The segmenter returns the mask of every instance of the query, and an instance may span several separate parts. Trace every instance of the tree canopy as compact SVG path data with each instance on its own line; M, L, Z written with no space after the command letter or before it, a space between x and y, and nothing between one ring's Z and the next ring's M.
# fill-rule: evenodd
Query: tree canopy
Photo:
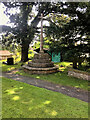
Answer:
M89 28L90 24L89 18L90 14L89 9L90 11L90 3L66 3L66 4L62 10L61 11L62 14L58 13L57 14L53 14L51 17L52 23L51 21L50 26L47 30L46 28L46 37L51 40L49 41L53 41L49 43L51 49L64 52L64 59L70 60L73 61L74 67L75 69L77 65L76 65L78 61L81 64L80 62L82 58L82 54L84 59L87 52L88 54L89 52L90 45L89 47L90 38L89 34L90 34Z
M89 19L90 13L90 3L88 2L84 3L78 2L73 3L63 2L54 3L46 2L36 3L38 2L25 2L15 3L17 2L5 3L6 2L3 3L7 8L5 13L10 16L10 19L13 24L14 22L14 26L6 32L6 33L5 37L11 34L12 38L9 38L8 42L9 41L13 42L13 39L22 46L22 55L21 60L23 61L27 61L28 59L28 53L29 45L33 39L35 34L35 33L39 32L37 28L37 26L40 20L39 16L40 16L42 12L44 16L47 16L47 20L49 21L50 25L45 31L47 39L49 39L54 45L58 43L58 49L63 49L63 51L67 51L68 49L68 52L66 53L68 57L71 56L72 56L73 59L75 56L79 56L83 53L88 53L89 51L89 38L90 40L89 33L90 35L89 29L90 23ZM15 14L10 14L9 10L13 8L19 8L20 10L20 12ZM33 8L37 8L37 13L35 16L33 13ZM29 26L28 21L32 21L31 22ZM80 42L80 44L76 44L79 42Z

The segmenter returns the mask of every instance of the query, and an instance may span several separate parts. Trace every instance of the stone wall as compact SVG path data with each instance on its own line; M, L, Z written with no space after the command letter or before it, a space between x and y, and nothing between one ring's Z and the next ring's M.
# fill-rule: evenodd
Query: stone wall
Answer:
M68 75L71 76L85 80L86 80L90 81L90 73L78 70L73 69L69 69L68 71Z

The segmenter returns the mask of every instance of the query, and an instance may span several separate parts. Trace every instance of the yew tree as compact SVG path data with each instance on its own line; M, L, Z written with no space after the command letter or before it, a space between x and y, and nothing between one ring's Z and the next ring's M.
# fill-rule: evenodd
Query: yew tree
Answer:
M50 44L52 49L54 50L55 49L62 51L64 54L64 58L62 58L73 62L73 67L76 68L77 68L77 62L78 62L80 66L85 57L86 59L86 54L89 53L90 47L90 33L89 29L90 23L89 19L90 13L90 3L81 3L77 2L79 3L65 3L61 10L56 13L58 14L51 16L51 21L50 26L47 30L46 28L46 34L47 38L52 42ZM57 43L58 41L58 44L54 44Z

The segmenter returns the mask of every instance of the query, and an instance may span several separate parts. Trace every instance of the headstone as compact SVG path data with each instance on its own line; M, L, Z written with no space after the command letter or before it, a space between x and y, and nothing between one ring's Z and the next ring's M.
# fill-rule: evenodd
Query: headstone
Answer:
M7 58L7 65L13 65L14 63L14 59L12 58Z

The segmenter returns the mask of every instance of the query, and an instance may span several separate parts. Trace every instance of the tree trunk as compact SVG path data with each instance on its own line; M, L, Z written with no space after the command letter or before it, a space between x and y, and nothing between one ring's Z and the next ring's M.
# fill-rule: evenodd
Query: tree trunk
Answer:
M24 62L28 61L28 54L29 44L25 43L22 44L21 57L21 61Z
M77 61L75 59L73 62L73 68L76 69L77 69Z
M78 62L79 67L81 67L81 63L83 62Z

